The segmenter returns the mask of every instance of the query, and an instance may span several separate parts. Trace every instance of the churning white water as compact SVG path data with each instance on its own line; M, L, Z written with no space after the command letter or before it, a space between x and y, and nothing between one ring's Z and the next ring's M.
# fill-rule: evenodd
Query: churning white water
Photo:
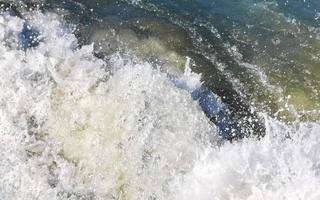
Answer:
M32 12L25 14L25 20L5 13L0 15L0 188L0 199L6 200L17 199L21 200L74 199L126 199L131 200L146 199L197 199L201 200L262 199L320 199L320 123L295 123L289 126L271 119L265 115L266 136L260 140L250 138L234 143L224 143L218 138L216 128L206 117L199 106L187 91L177 88L166 74L148 64L116 55L107 63L93 56L93 45L78 47L76 38L56 14ZM21 33L26 25L40 34L35 39L40 43L33 48L24 49L21 40ZM188 83L188 75L181 78ZM190 77L192 83L198 79Z

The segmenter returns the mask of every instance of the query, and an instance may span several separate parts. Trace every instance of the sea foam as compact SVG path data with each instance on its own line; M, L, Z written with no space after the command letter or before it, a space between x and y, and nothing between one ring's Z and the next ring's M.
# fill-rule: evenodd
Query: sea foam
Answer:
M93 45L78 47L76 38L71 31L66 28L62 19L55 14L31 12L25 14L25 20L5 14L0 15L0 147L0 199L170 199L319 199L319 172L320 138L318 134L320 127L319 123L298 123L287 125L265 116L266 126L266 136L260 140L249 138L234 143L224 142L217 136L217 129L206 117L197 102L193 100L189 92L176 87L166 74L144 62L134 62L127 60L116 54L107 63L93 56ZM19 48L19 35L26 23L38 31L40 40L38 45L24 50Z

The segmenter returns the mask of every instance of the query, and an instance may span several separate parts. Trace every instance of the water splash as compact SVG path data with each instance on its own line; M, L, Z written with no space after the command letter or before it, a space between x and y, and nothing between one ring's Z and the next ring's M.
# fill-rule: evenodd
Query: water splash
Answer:
M318 135L320 128L319 123L294 123L290 125L281 123L266 116L266 136L260 140L250 138L234 143L223 143L217 135L217 131L187 91L177 88L166 74L153 68L150 64L131 62L115 54L107 64L93 56L93 45L78 47L76 37L64 27L62 19L55 14L30 12L23 19L6 15L0 15L0 99L0 199L160 199L319 199L319 171L320 139ZM26 21L38 29L42 39L39 45L25 51L15 48L19 41L19 36Z

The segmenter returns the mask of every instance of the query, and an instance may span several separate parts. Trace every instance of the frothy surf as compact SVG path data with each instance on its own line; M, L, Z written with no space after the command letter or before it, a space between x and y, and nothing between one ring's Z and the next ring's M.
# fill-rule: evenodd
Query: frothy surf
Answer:
M168 75L145 62L128 59L116 54L106 63L94 56L92 45L79 47L75 36L60 17L52 13L26 12L22 19L3 12L0 16L0 131L0 199L166 199L319 199L320 171L320 138L318 134L320 127L319 123L295 123L287 125L265 116L266 136L260 140L249 138L234 143L224 142L218 135L218 128L208 119L198 103L192 97L188 90L179 88ZM21 37L26 25L32 30L37 30L36 38L36 45L24 45L30 43L21 43ZM188 86L198 84L197 75L191 76L185 74L181 79Z

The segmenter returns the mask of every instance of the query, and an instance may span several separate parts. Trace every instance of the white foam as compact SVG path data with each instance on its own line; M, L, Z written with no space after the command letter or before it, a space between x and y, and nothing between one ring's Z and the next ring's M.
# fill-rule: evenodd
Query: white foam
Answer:
M187 57L186 60L184 73L174 81L177 87L186 90L191 93L192 92L201 87L202 84L201 79L201 74L193 73L190 67L191 58Z
M2 45L1 50L5 56L1 59L2 112L8 112L3 115L8 127L2 125L1 129L6 130L1 140L2 144L10 143L12 150L6 147L3 156L3 166L1 175L8 177L1 182L1 193L5 199L54 199L58 196L80 198L79 195L92 195L98 198L110 199L111 198L146 199L152 196L164 197L170 190L167 186L169 181L176 175L190 170L201 148L208 142L207 136L216 133L197 104L193 101L188 92L176 88L166 76L146 63L136 64L125 62L119 57L115 56L111 62L113 70L106 68L104 62L93 57L93 45L85 46L77 50L75 37L63 29L57 15L33 13L27 16L30 24L38 29L43 40L38 47L24 51ZM25 21L14 17L5 16L9 19L2 27L11 36L4 36L3 40L14 38L11 43L18 42L17 36ZM9 157L13 158L13 163L8 162ZM107 71L113 71L111 78ZM19 175L15 170L20 170ZM31 124L37 124L35 128Z
M104 62L94 57L92 45L77 48L77 41L74 35L63 27L62 20L55 14L42 14L34 12L26 15L28 23L37 28L41 35L41 41L38 47L24 51L16 49L14 44L18 40L17 35L22 29L24 20L14 17L0 15L0 111L0 199L8 200L15 199L152 199L319 199L319 171L320 139L318 135L320 125L316 123L297 124L290 127L267 118L267 136L260 141L253 139L247 139L238 143L208 146L209 139L217 141L215 129L206 118L197 103L192 100L189 93L176 87L164 74L147 63L134 64L115 55L107 66ZM199 77L188 70L182 78L192 86L200 83ZM285 138L289 134L291 139Z
M192 172L178 181L178 194L175 199L197 199L201 200L216 199L252 199L256 200L263 199L319 199L320 193L318 189L320 184L319 174L320 170L319 164L320 138L318 134L320 128L319 124L312 123L289 127L268 118L267 127L267 135L260 142L253 139L247 139L235 144L226 144L218 148L208 150L196 164ZM287 137L290 133L290 139Z

